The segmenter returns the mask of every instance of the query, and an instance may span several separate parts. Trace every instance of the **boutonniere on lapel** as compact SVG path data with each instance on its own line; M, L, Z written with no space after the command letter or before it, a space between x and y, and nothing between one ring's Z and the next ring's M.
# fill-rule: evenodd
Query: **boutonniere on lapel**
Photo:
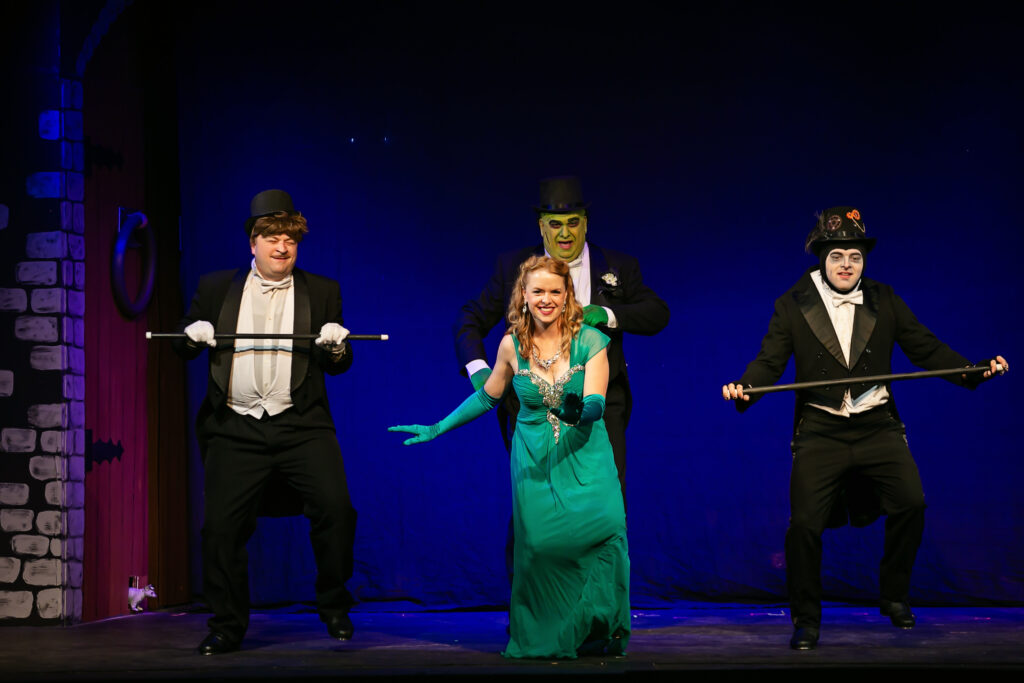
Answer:
M607 272L603 273L599 278L601 283L598 288L598 292L610 299L619 298L622 294L621 285L618 274L613 267Z

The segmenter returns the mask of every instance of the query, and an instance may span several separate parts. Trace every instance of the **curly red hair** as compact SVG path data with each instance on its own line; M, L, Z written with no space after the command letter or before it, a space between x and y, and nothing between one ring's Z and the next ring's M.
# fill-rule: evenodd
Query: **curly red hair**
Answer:
M535 271L543 270L561 277L565 283L566 295L565 305L559 319L562 340L561 345L562 353L568 354L572 339L578 335L583 322L583 310L576 298L568 264L546 256L532 256L521 264L507 312L508 328L506 334L514 334L519 342L519 355L528 360L534 348L533 338L535 323L532 314L522 312L525 301L524 292L528 276Z

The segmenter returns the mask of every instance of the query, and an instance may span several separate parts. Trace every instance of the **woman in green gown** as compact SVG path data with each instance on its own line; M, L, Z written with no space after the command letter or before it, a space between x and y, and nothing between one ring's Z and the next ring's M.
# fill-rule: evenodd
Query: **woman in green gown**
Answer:
M511 381L521 404L511 450L514 538L514 573L510 607L510 639L503 656L518 658L574 658L580 654L624 654L630 634L629 593L629 565L624 507L612 452L602 417L608 380L607 335L582 323L582 309L575 298L567 264L547 257L532 257L522 264L508 312L509 330L500 343L495 368L483 387L435 425L400 425L388 429L415 434L403 443L420 443L478 417L497 404Z

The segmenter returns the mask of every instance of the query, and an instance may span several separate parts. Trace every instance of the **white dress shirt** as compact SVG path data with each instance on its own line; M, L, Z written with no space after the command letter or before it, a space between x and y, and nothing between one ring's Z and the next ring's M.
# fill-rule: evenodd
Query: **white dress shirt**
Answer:
M237 413L259 419L266 413L273 416L293 406L290 394L292 354L292 341L288 339L254 339L236 338L227 403ZM247 332L292 334L293 330L294 312L294 289L291 276L281 281L268 281L260 277L253 264L252 272L246 280L241 299L236 332L242 334Z
M853 324L857 306L863 303L863 292L859 289L860 283L851 292L840 294L828 286L823 280L820 270L811 271L811 278L814 282L822 299L838 338L844 358L849 366L853 329ZM845 417L870 410L887 402L889 397L888 391L884 385L875 385L856 398L852 398L849 388L845 393L842 404L838 410L819 404L807 404L832 414Z

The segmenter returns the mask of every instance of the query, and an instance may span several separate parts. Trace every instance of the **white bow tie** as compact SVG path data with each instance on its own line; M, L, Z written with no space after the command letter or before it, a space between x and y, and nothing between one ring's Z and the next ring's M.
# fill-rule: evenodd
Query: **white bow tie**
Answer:
M259 285L261 293L264 294L277 290L282 290L291 287L293 279L292 275L278 281L273 281L262 278L254 267L253 272L253 280Z
M830 293L833 306L838 307L844 304L863 304L863 290L857 290L857 291L845 294Z

